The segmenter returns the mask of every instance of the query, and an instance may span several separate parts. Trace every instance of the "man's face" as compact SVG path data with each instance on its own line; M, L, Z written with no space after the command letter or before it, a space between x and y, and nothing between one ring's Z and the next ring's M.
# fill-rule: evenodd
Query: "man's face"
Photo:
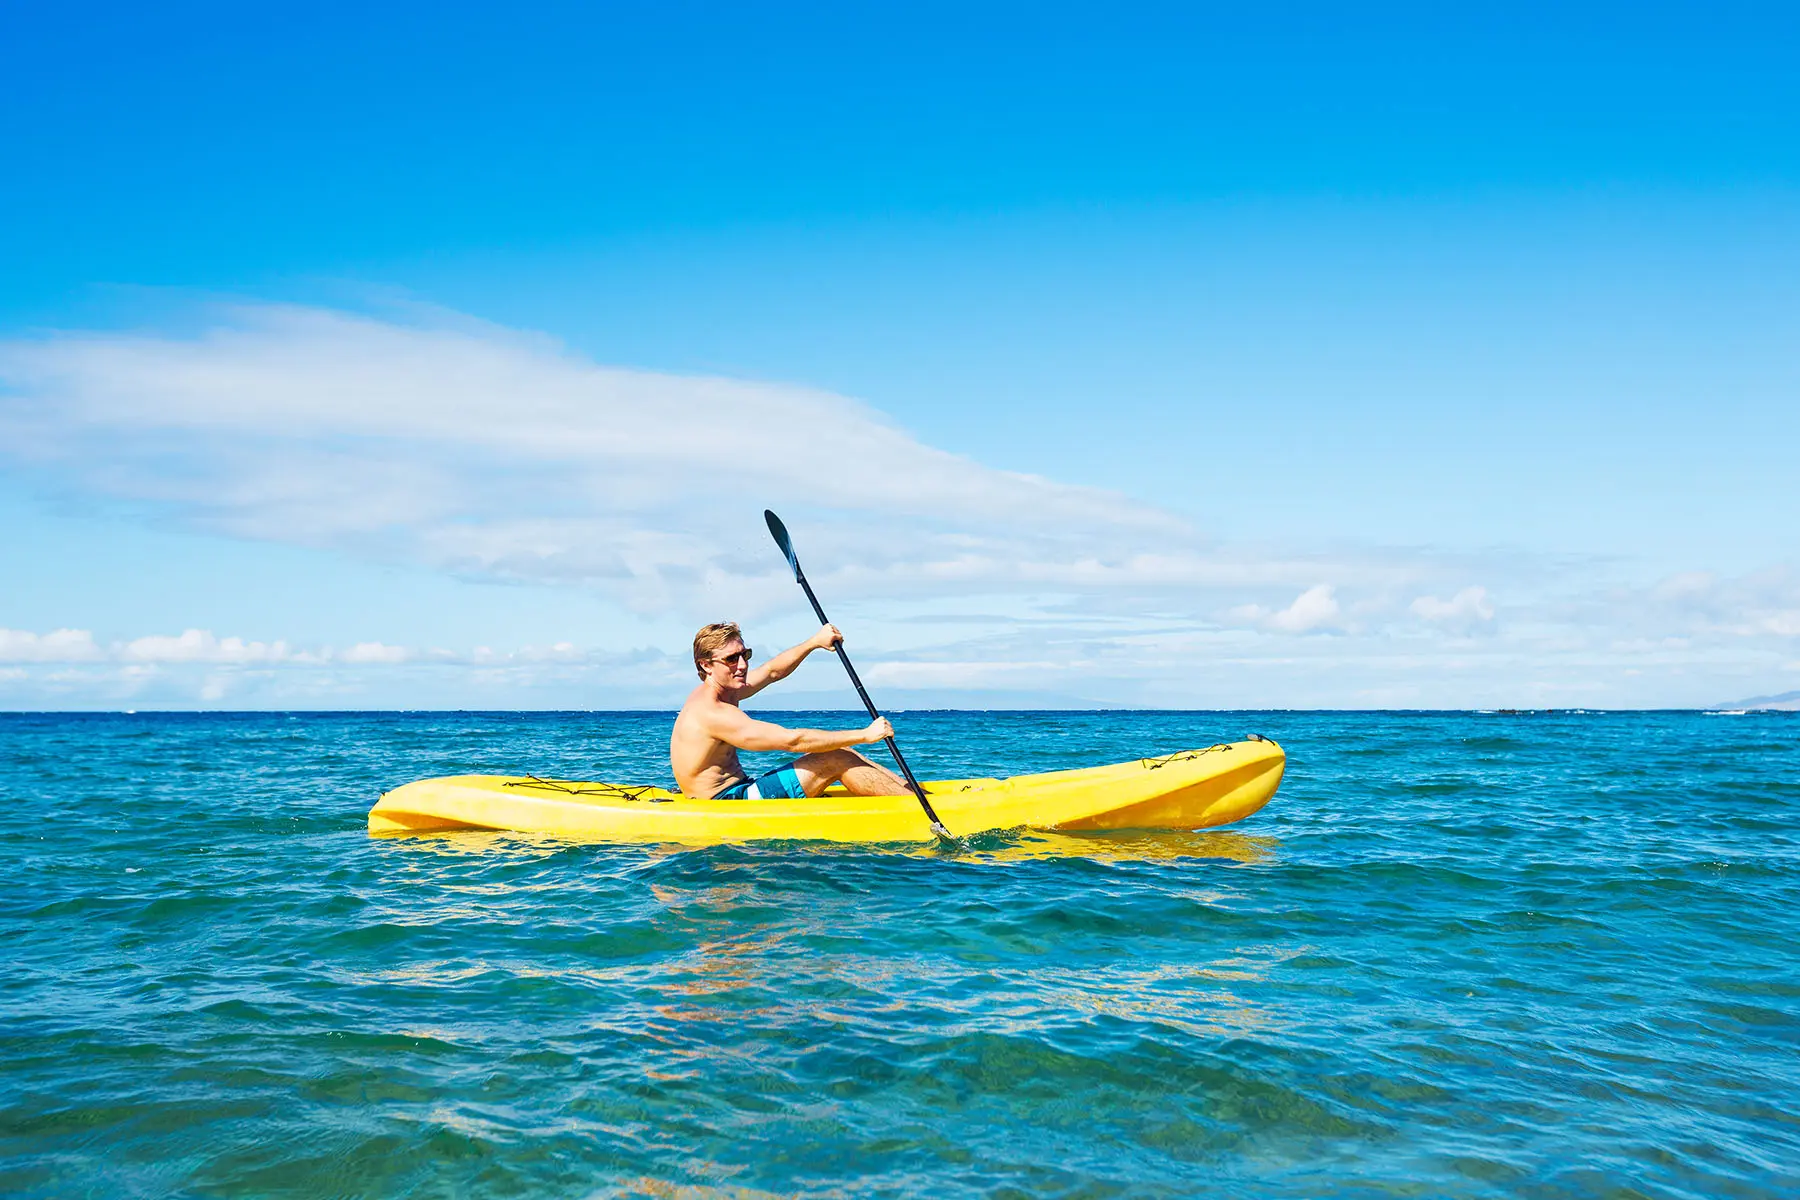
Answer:
M747 649L740 639L734 639L720 648L709 661L709 674L712 679L727 687L741 687L746 685L749 665L753 652Z

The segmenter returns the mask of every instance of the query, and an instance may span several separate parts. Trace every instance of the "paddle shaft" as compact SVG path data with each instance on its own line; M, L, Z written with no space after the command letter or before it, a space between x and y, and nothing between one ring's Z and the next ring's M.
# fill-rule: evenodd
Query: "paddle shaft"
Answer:
M883 740L935 830L944 838L950 836L930 804L925 792L906 762L894 737L890 736ZM853 685L873 721L881 716L868 694L840 642L834 650L842 662ZM830 623L810 585L795 563L795 573L822 626Z

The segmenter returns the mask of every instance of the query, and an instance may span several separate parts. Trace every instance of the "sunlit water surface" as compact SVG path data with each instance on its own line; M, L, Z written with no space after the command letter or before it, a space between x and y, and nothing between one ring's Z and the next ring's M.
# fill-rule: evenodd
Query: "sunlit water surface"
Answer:
M695 849L580 844L500 833L370 840L363 817L380 790L423 776L487 770L648 782L666 777L667 715L577 714L0 716L0 943L0 1192L24 1196L1456 1196L1800 1196L1800 715L904 713L896 721L926 776L1006 774L1114 761L1263 733L1289 750L1287 781L1269 808L1230 830L1101 838L993 833L954 851L787 843Z

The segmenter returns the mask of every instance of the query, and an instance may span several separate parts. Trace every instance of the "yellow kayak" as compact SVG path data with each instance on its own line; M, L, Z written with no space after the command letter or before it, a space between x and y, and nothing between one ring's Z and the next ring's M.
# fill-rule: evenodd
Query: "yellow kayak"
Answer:
M659 788L517 776L467 775L417 781L384 794L368 815L370 834L405 834L461 829L511 830L618 842L707 844L768 839L820 840L840 842L929 842L935 838L917 800L913 796L856 797L835 786L819 797L775 800L698 800ZM1111 765L1022 776L926 782L923 786L948 831L960 837L991 830L1022 828L1067 831L1123 829L1197 829L1230 824L1258 811L1275 794L1285 768L1285 754L1275 742L1255 739Z

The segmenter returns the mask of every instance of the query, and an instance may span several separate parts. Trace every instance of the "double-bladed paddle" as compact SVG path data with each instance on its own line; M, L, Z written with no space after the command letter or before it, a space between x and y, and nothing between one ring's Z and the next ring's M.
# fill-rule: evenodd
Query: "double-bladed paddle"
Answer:
M773 511L765 509L765 518L771 534L792 568L796 579L804 591L822 626L830 623L802 570L786 527ZM893 736L884 739L887 747L930 822L932 830L941 838L952 841L952 836L939 820L924 791L907 764ZM855 689L862 700L872 720L880 718L880 714L870 698L840 642L835 649Z

